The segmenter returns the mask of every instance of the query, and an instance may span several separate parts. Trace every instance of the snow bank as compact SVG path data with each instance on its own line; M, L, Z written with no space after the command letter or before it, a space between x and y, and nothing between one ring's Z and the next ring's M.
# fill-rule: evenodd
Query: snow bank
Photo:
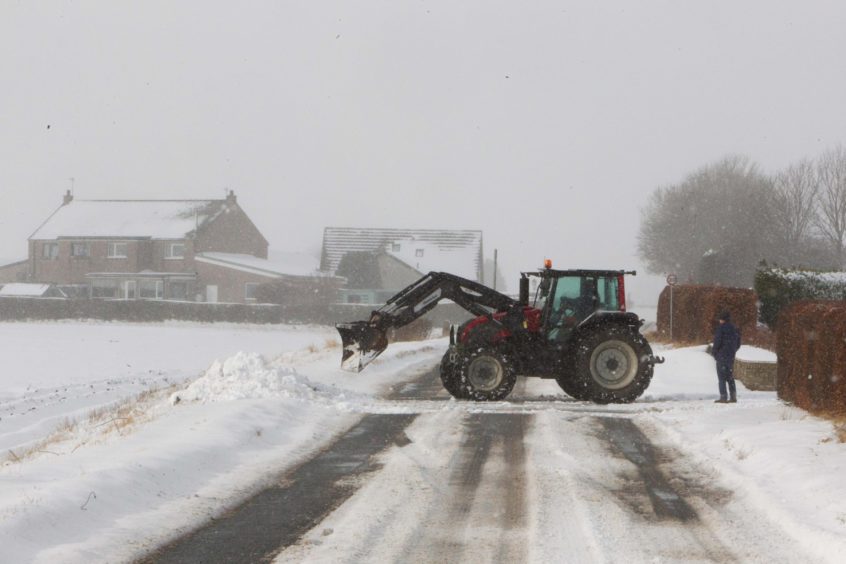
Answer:
M216 360L201 378L196 380L183 390L172 394L170 403L175 404L181 401L195 401L204 403L245 399L279 398L309 400L314 400L323 394L318 393L318 388L305 377L298 374L295 367L289 366L268 367L260 354L239 352L221 362Z

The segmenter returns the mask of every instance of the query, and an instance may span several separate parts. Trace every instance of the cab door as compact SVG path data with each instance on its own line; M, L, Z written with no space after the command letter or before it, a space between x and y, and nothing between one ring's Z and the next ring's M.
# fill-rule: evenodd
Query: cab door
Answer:
M550 292L550 296L546 304L544 326L548 339L561 341L566 339L573 328L581 321L578 317L577 305L582 295L582 276L562 276L555 279L553 287Z

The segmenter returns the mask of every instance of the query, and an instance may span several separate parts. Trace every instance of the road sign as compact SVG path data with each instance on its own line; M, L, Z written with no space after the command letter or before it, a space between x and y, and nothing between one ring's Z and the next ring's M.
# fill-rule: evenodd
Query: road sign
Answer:
M677 276L674 274L670 274L666 277L666 281L668 285L673 286L677 284Z

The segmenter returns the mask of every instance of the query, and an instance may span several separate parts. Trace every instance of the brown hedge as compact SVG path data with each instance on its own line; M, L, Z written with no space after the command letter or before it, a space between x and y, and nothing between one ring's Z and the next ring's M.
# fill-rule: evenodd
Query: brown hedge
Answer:
M838 414L846 414L846 303L839 301L803 301L792 304L783 310L779 316L777 347L778 363L778 397L812 412Z
M753 290L747 289L700 285L677 285L672 288L673 314L672 340L679 342L700 343L711 342L719 314L724 310L731 311L733 324L737 325L742 335L750 336L754 334L757 326L757 296ZM670 338L670 287L666 286L659 296L657 315L657 330L664 338Z

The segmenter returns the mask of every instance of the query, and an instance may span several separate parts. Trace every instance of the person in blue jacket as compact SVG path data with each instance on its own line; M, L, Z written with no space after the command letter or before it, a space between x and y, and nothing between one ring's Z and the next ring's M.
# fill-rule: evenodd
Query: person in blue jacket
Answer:
M736 386L733 374L733 367L735 355L741 344L740 333L731 320L730 311L723 311L719 317L719 324L715 332L712 350L712 354L716 360L716 365L719 384L719 390L720 398L714 403L736 403L737 399L736 392Z

